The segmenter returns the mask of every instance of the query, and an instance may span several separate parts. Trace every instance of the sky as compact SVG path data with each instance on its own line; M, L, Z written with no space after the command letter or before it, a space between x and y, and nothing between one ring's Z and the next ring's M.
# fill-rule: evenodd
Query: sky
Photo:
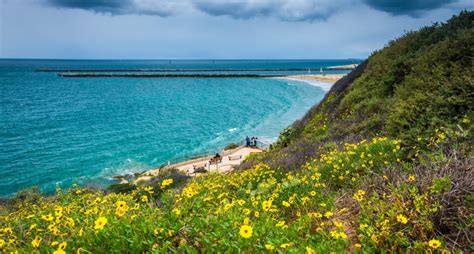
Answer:
M94 59L325 59L366 58L372 52L385 46L387 42L409 31L437 22L443 22L464 9L474 10L474 1L470 0L167 0L0 0L0 58Z

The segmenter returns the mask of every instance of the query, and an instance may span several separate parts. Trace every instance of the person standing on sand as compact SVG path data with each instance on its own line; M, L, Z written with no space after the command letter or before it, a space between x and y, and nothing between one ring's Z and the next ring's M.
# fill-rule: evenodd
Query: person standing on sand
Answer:
M251 145L250 140L250 139L247 135L245 139L246 141L246 147L250 147L250 143Z
M256 149L257 145L257 141L258 137L255 137L254 142L254 146Z

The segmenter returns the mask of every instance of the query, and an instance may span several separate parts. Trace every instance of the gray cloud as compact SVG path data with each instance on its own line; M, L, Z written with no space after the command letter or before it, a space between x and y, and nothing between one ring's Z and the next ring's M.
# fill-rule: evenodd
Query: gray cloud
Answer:
M69 8L80 9L102 13L108 13L114 15L134 14L153 15L164 17L170 16L180 12L193 11L197 10L212 16L228 16L237 19L249 19L257 17L271 17L286 21L306 21L325 20L342 9L348 9L357 4L363 3L374 9L396 15L408 15L414 17L418 17L427 11L439 8L460 1L458 0L41 0L46 2L47 5L59 8Z
M195 8L210 15L217 16L225 15L240 19L247 19L260 16L275 17L281 20L290 21L305 21L324 20L342 8L355 1L352 0L321 0L317 1L311 0L238 0L223 1L215 0L199 1L193 1Z
M82 9L99 13L105 13L115 15L133 14L154 15L166 17L174 14L178 2L175 3L171 1L161 0L45 0L47 5L58 8Z
M366 4L375 9L389 13L393 15L408 15L414 17L419 17L425 12L430 10L437 9L448 4L454 3L458 1L456 0L363 0Z

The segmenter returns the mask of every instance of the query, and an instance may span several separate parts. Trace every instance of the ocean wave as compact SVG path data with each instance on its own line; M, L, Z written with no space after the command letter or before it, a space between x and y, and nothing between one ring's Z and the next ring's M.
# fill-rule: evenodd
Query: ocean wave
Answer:
M138 172L142 172L146 170L149 170L151 167L143 163L136 161L132 159L129 158L124 161L118 165L104 168L98 175L99 177L108 179L112 179L113 176L122 175L128 175L128 174L132 175Z
M285 77L279 77L274 79L287 80L289 80L293 81L302 82L310 85L315 86L320 88L326 92L328 92L331 88L333 84L333 83L321 81L312 80L302 79L293 78Z

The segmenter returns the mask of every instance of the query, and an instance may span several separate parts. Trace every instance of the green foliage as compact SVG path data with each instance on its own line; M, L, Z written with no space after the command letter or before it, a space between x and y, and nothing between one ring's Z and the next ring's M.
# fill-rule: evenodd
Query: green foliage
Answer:
M310 139L323 139L326 137L328 128L327 122L328 120L323 113L318 113L320 114L315 115L305 127L303 130L303 135L306 137Z
M440 178L434 179L430 188L431 193L435 194L439 194L448 190L451 189L451 182L449 178L450 177L442 177L444 178Z
M113 184L109 186L108 186L107 190L112 192L115 193L128 193L136 189L136 186L132 184L128 183L125 183L121 184Z
M227 150L231 150L239 147L239 145L234 143L229 143L231 144L226 145L224 149L225 151Z
M321 152L309 143L321 146L328 142L356 142L362 139L381 135L400 140L407 147L406 154L413 158L428 146L436 146L439 137L460 131L469 130L459 142L468 142L473 136L471 125L474 118L474 70L473 66L474 38L474 11L464 11L444 24L435 24L415 32L411 32L391 42L383 49L373 53L367 61L367 65L360 76L343 90L337 82L319 106L312 108L302 120L296 122L290 130L282 133L277 144L271 152L261 156L263 162L282 165L285 169L290 170L304 164L309 157L317 157ZM291 161L291 167L286 167L286 161ZM291 160L284 156L292 156ZM434 142L425 142L430 139Z
M277 141L273 144L272 145L272 149L278 148L282 148L288 146L293 138L295 137L295 132L293 128L291 127L287 127L289 128L286 128L281 132L279 137Z

